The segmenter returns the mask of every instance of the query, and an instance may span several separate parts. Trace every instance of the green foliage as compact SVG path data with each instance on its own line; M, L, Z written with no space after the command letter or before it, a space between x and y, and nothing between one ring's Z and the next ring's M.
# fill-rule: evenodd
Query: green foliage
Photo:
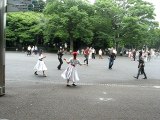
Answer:
M127 6L125 2L125 6L122 6L124 10L126 10L125 14L122 20L123 25L122 34L122 38L125 42L126 45L131 45L133 47L139 48L146 44L148 44L148 38L150 34L149 31L149 29L153 28L153 29L157 27L156 24L156 22L153 22L155 14L154 13L154 9L153 5L147 2L140 0L128 0L127 4Z
M35 12L29 12L7 13L7 24L6 33L7 45L28 44L42 44L40 45L49 44L51 45L56 44L70 43L70 49L72 50L76 47L74 43L84 43L84 45L77 47L82 47L87 45L92 46L98 49L101 48L105 49L107 47L123 47L127 46L137 48L142 48L143 44L152 47L159 47L160 41L160 34L158 26L158 23L154 21L155 17L154 10L154 6L150 3L146 2L142 0L96 0L96 3L92 5L86 0L47 0L46 4L43 0L34 0L33 3L35 7L33 10Z
M33 9L32 7L31 11L38 12L43 12L44 6L45 8L45 4L44 0L32 0L33 7L32 5Z
M92 38L93 34L91 29L92 27L90 23L88 14L87 13L84 9L84 7L85 5L87 10L87 4L84 3L80 0L65 0L61 1L57 0L50 0L47 5L44 12L45 12L45 14L52 16L52 23L51 21L52 26L51 27L49 22L48 27L49 25L51 29L48 29L49 34L52 31L54 34L54 38L58 37L59 38L65 41L66 40L70 40L70 49L74 50L73 42L79 39L85 42L86 43L91 43ZM46 37L49 38L50 35Z
M33 15L33 12L24 12L26 13L21 12L19 13L9 13L7 16L7 27L6 34L7 42L10 41L23 44L28 43L36 44L36 36L41 35L42 37L43 33L43 27L40 23L40 21L43 16L43 14L35 13Z

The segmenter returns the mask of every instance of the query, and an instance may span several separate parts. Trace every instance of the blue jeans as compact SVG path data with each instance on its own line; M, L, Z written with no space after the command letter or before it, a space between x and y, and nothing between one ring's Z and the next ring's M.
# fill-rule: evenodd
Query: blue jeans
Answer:
M86 61L87 66L88 64L88 55L83 56L85 57L84 64Z
M109 58L109 69L112 69L112 67L114 63L114 58Z

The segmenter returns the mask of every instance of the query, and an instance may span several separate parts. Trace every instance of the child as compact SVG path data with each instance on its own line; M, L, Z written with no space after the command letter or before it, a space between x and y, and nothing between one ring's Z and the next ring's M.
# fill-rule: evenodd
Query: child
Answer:
M69 83L69 81L72 81L74 83L71 85L76 86L78 85L75 85L75 82L79 81L79 78L78 73L76 69L76 66L77 64L82 65L78 59L77 60L77 55L78 53L77 52L73 52L73 54L72 52L73 58L70 58L69 61L66 61L66 59L64 59L69 65L66 69L61 75L63 78L67 80L67 85L65 86L70 86Z
M43 51L44 50L40 50L39 54L39 58L35 66L34 65L34 70L37 70L33 73L36 75L38 75L37 72L38 71L43 71L43 75L45 78L46 76L44 72L45 70L46 72L47 68L43 60L43 59L47 57L45 55L44 57L42 53Z

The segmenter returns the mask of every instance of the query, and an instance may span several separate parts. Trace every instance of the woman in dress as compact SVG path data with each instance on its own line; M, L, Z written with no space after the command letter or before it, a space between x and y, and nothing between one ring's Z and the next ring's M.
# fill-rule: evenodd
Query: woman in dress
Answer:
M42 71L43 72L43 76L46 77L45 73L44 73L47 69L47 68L43 60L43 59L47 57L45 56L43 56L42 52L43 54L43 50L40 50L39 55L38 61L37 62L35 66L34 65L34 70L37 70L33 73L36 75L38 75L37 72L38 71Z
M73 83L72 85L74 86L78 86L74 83L76 82L80 80L79 79L78 73L76 67L77 64L82 65L78 59L77 58L77 52L74 52L72 53L73 57L69 59L69 60L68 62L65 58L64 60L68 63L66 64L70 64L69 65L63 73L61 74L62 78L65 78L63 79L67 80L67 85L65 86L70 86L69 83L69 81L72 81Z

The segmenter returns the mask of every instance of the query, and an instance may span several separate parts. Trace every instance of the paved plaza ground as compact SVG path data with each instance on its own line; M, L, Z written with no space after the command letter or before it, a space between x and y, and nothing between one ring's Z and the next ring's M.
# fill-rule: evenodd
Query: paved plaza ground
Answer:
M138 80L132 77L137 74L138 61L133 61L126 57L117 57L112 70L108 70L108 57L106 56L102 57L105 59L98 59L98 55L95 60L89 60L89 66L77 66L78 71L80 79L77 87L66 87L66 81L62 79L60 75L64 71L67 66L65 62L62 66L62 70L57 70L58 61L56 54L49 53L45 53L46 57L45 62L48 69L46 73L47 77L40 76L35 76L33 68L36 63L38 56L33 55L27 57L25 53L15 52L6 52L6 95L0 98L0 120L69 120L158 120L160 117L160 72L160 58L156 58L147 63L145 68L148 79L144 80L142 75ZM83 63L84 57L80 55L78 57ZM63 58L70 58L72 55L64 55Z

